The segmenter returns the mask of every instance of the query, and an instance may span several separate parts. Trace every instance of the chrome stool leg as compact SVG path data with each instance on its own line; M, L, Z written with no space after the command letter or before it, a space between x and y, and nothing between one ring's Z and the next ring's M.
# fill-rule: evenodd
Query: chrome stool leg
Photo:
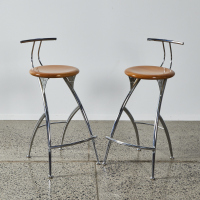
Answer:
M43 100L44 110L46 122L47 135L48 145L48 149L49 165L49 177L50 179L53 178L52 173L52 163L51 146L51 140L50 127L50 123L49 114L47 102L45 91L46 86L48 79L49 78L39 78L42 94Z
M158 128L158 124L160 116L160 111L163 97L166 84L167 80L168 79L164 79L162 80L158 80L160 92L158 104L156 115L156 118L154 124L154 131L153 142L153 146L155 149L153 150L152 161L152 175L151 179L155 180L154 174L155 164L155 160L156 148L157 136Z
M140 81L140 79L134 79L134 82L132 82L131 87L131 89L124 101L122 105L117 118L115 122L114 123L110 136L110 138L113 138L114 134L115 131L121 116L128 101L136 87ZM107 158L111 144L111 140L109 140L107 147L106 153L104 159L103 163L101 164L106 165ZM125 109L126 111L128 110L126 109ZM137 136L137 133L136 134Z
M78 105L72 112L68 118L66 122L65 126L63 130L63 134L61 142L61 145L63 145L63 143L65 135L67 129L69 124L73 117L80 108ZM61 147L60 149L62 149Z
M88 120L87 116L80 100L73 87L75 76L71 77L67 77L63 78L66 83L71 91L74 97L75 98L80 109L82 114L87 126L91 137L93 137L92 131ZM94 149L97 161L97 164L100 164L97 152L95 145L95 142L93 138L92 140Z
M139 137L138 129L134 119L129 110L125 107L124 106L124 110L125 112L128 116L131 121L133 126L135 130L137 142L137 145L140 146L140 142ZM139 151L142 149L138 148L136 149Z
M34 129L32 137L30 143L29 151L27 157L27 158L31 158L31 155L30 157L31 150L35 136L38 129L40 125L45 117L45 113L44 112L37 122Z
M170 159L174 159L173 154L172 146L170 137L169 132L165 123L162 117L161 118L161 114L159 117L159 121L160 121L164 129L168 142L170 153Z

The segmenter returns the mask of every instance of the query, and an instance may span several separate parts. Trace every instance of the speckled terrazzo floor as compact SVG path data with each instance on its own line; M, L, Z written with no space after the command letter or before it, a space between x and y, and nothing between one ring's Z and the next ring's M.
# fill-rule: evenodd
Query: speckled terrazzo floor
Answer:
M156 179L155 181L150 180L151 172L151 151L142 151L139 152L135 149L122 146L116 144L112 144L108 158L107 166L96 165L95 156L91 141L78 145L66 148L61 151L58 149L52 150L53 154L53 158L52 169L54 177L51 181L48 178L48 170L47 147L46 133L45 128L39 129L34 142L32 150L32 156L29 160L26 157L28 151L30 138L36 121L0 121L0 200L17 199L61 199L112 200L121 199L125 200L144 199L200 199L200 146L199 142L200 134L200 122L166 122L170 132L175 160L169 160L169 152L166 138L163 130L159 130L157 146L155 175ZM100 160L103 160L107 143L105 136L109 135L114 121L91 121L91 125L94 135L97 135L96 145ZM88 134L87 130L83 121L72 121L66 134L65 142L70 142L86 138ZM135 143L135 134L129 121L121 121L115 134L115 138L127 142ZM138 125L140 135L141 145L152 146L153 127L148 126ZM60 144L62 134L63 124L52 125L52 145Z

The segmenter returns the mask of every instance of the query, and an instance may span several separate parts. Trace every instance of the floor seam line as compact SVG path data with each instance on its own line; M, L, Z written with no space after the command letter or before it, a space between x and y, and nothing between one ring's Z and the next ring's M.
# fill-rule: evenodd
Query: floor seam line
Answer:
M42 163L47 163L50 161L44 161L46 160L40 161L19 161L21 160L17 161L11 161L7 160L9 161L0 161L0 163L35 163L33 162L37 163L41 162ZM113 161L111 159L107 165L112 164L120 163L124 162L133 163L150 163L153 161L126 161L128 160L124 161ZM62 163L77 163L81 162L86 163L95 163L96 165L96 161L91 161L93 160L87 161L83 161L79 160L73 161L64 161L60 160L62 161L52 161L52 163L57 163L55 162ZM200 163L200 161L156 161L156 163Z
M47 163L50 161L0 161L0 163L35 163L33 162L37 163L41 163L39 162L43 163ZM80 163L78 162L87 163L96 163L96 161L52 161L52 163L57 163L55 162L60 163Z

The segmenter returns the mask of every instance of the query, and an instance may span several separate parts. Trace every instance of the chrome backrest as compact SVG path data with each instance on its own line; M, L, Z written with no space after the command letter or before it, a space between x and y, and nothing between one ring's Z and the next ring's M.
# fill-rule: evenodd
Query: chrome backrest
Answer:
M41 65L42 65L42 63L40 59L40 50L42 42L42 41L57 40L57 38L35 38L37 39L33 39L23 40L19 42L22 43L33 42L33 44L31 54L31 60L32 66L34 69L33 58L33 54L35 43L35 42L40 41L40 43L38 49L38 60Z
M147 41L153 41L162 42L164 55L163 62L162 62L160 67L162 67L165 61L165 57L166 55L165 51L165 47L164 43L169 43L170 53L171 58L170 65L170 70L172 66L172 50L171 43L182 45L184 45L184 42L182 42L171 40L164 39L152 38L147 38Z

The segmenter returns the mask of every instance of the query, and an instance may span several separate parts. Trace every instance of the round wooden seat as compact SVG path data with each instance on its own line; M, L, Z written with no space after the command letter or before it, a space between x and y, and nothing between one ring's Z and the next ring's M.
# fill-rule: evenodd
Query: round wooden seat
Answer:
M71 66L63 65L46 65L42 66L36 67L29 71L31 75L38 77L49 78L61 78L73 76L78 74L79 73L79 69L76 68Z
M134 66L136 67L131 67L126 69L124 73L130 77L132 77L140 79L147 79L154 80L163 79L167 79L172 77L176 74L175 73L173 70L166 68L155 66Z

